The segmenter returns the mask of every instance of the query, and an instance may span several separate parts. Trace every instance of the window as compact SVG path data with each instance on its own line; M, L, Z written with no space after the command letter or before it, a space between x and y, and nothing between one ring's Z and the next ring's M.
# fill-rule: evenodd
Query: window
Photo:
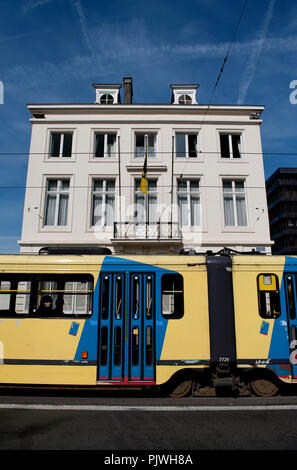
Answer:
M115 327L114 332L114 365L116 366L120 366L121 364L121 356L122 346L121 348L122 340L122 331L121 327Z
M262 318L273 319L280 317L280 299L278 277L274 274L262 274L258 276L258 293L259 313Z
M98 226L102 227L107 226L112 226L114 221L115 190L115 180L111 179L94 179L92 186L92 203L91 226Z
M295 293L295 285L294 287L295 276L293 275L288 275L284 278L286 279L286 284L287 302L287 306L289 314L290 319L294 319L296 318L296 314Z
M102 278L101 283L101 293L102 291L101 298L101 314L102 320L107 320L109 317L110 294L110 279L109 275L106 275Z
M135 207L136 205L135 214L135 218L137 222L152 223L157 223L157 180L148 179L148 190L147 195L143 194L139 189L141 179L135 179Z
M242 154L241 149L241 135L239 134L229 134L221 133L220 135L221 157L224 158L241 158Z
M223 180L223 187L224 209L225 226L235 226L233 227L247 226L247 216L246 199L245 182L242 180Z
M91 315L92 311L93 279L91 275L70 274L34 274L30 275L26 274L2 274L0 277L0 316L13 316L24 315L36 317L53 317L76 316L82 316Z
M122 318L123 308L124 288L123 276L122 275L118 275L116 276L115 285L115 303L114 307L115 311L115 317L117 320Z
M190 96L188 95L181 95L178 100L179 104L191 104L192 102L192 100Z
M96 133L95 136L94 153L94 157L97 158L110 158L115 157L116 153L116 133Z
M67 225L68 211L69 193L70 179L47 179L46 189L44 226L63 226Z
M21 276L8 275L0 278L0 316L6 315L10 316L25 315L29 313L30 297L31 285L31 281L25 279L25 274L23 277Z
M132 330L132 365L134 366L138 366L139 362L139 329L138 327L134 327Z
M198 138L197 134L191 134L177 133L176 136L176 157L188 158L188 157L192 158L198 156Z
M137 133L135 137L135 146L136 144L135 155L137 157L144 157L146 152L145 151L147 147L147 153L148 157L156 157L156 150L157 134L155 133L149 133L145 134L141 133Z
M72 143L73 133L71 132L67 132L63 133L53 132L50 137L50 149L49 156L58 158L59 157L66 157L70 158L72 153Z
M101 96L100 101L101 104L113 104L114 100L112 95L108 94L105 94Z
M69 275L61 276L42 275L38 284L38 298L36 316L53 316L76 315L91 315L92 311L92 294L93 290L92 283L89 276L74 277ZM43 299L50 297L52 302L52 312L47 313L43 309Z
M145 314L147 319L151 319L153 315L153 311L154 307L153 302L153 279L151 275L146 276L145 290L146 288L145 299L145 310L146 310Z
M184 313L183 283L183 277L179 274L163 274L161 283L162 297L162 315L169 318L175 318L177 319L182 317Z
M133 275L132 280L132 315L134 319L138 319L140 314L140 279L139 275Z
M201 226L201 213L200 201L199 180L178 179L178 200L179 220L179 224L184 227L188 226Z
M108 357L108 328L105 326L104 325L101 329L100 348L100 364L101 366L105 366L107 365Z
M153 331L151 326L148 326L146 329L146 344L145 357L146 361L145 361L147 366L152 366L153 362Z

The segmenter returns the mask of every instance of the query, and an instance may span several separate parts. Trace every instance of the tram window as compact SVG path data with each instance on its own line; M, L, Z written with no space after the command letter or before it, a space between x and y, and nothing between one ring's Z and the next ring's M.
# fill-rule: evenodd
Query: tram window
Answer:
M6 311L10 309L11 287L11 282L4 280L2 281L1 279L0 284L0 311Z
M146 318L148 319L152 318L153 310L153 285L152 276L150 275L149 274L146 278Z
M184 305L183 282L183 277L179 274L163 274L161 283L162 297L162 313L164 317L172 319L177 319L182 317L184 313Z
M286 277L287 291L288 307L290 319L295 319L296 317L295 303L294 290L294 284L293 277L294 276L290 275Z
M100 365L102 366L106 366L107 362L108 354L108 328L105 326L101 328L101 332L100 349Z
M22 278L18 276L13 275L10 280L6 279L0 279L0 315L2 316L7 315L11 316L18 315L26 315L29 313L30 299L31 285L31 281L22 280Z
M122 303L123 291L123 280L122 276L117 276L116 278L115 291L115 315L116 319L120 319L122 315L123 301Z
M17 290L15 304L15 312L18 314L28 314L29 312L30 297L31 287L31 282L29 281L19 281L17 285Z
M258 291L259 309L259 313L262 318L270 319L274 319L280 317L280 297L279 290L278 277L274 274L262 274L258 276Z
M134 275L133 277L132 284L132 314L134 319L138 319L140 311L139 312L140 306L140 280L138 275Z
M151 366L153 362L153 358L152 355L153 351L152 336L152 327L150 326L149 325L146 329L146 364L147 366Z
M132 331L132 364L133 366L137 366L139 363L139 330L136 326Z
M65 292L63 297L63 301L64 307L63 313L66 314L89 315L91 313L92 287L90 282L85 281L83 282L80 281L76 282L69 282L65 283Z
M120 366L121 364L121 327L116 327L114 331L114 365L116 366Z
M85 274L14 274L0 274L0 316L11 316L28 315L36 317L63 317L67 315L80 316L84 316L91 315L92 311L93 283L93 276ZM46 300L51 301L44 305Z
M37 296L37 310L35 316L61 317L74 315L77 316L84 316L91 315L92 311L92 305L93 283L90 276L82 275L40 275L39 278ZM51 301L51 307L48 309L44 309L44 303L45 299Z
M104 275L103 279L102 280L102 297L101 312L101 316L103 320L104 320L108 319L109 309L109 302L110 282L110 278L108 275Z

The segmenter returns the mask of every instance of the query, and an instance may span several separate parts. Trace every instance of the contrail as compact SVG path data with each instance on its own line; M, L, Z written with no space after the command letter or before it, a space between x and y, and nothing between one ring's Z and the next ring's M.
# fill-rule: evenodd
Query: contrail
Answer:
M90 40L87 27L87 23L80 0L74 0L73 3L76 9L78 14L82 32L84 38L87 46L92 55L94 51L92 46Z
M255 47L252 51L251 55L247 63L239 88L239 94L237 104L241 104L244 102L249 88L256 72L256 66L262 50L269 27L273 14L275 4L275 0L271 0L269 4L267 12L264 19L264 22L259 32L259 39L256 43Z

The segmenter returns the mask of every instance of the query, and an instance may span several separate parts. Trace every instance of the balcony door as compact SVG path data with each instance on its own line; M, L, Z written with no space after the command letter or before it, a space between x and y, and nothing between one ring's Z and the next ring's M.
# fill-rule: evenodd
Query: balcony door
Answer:
M135 179L135 209L134 213L135 223L135 238L146 238L150 237L155 238L158 234L158 228L157 224L158 220L157 207L157 179L148 179L148 189L147 194L143 194L139 189L140 183L140 179Z

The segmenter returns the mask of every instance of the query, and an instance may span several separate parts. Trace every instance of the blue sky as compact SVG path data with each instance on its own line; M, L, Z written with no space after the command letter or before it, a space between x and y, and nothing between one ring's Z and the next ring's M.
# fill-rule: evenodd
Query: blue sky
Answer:
M0 0L0 77L4 90L4 103L0 105L0 210L2 215L0 229L0 253L17 253L21 230L28 155L31 131L27 103L87 103L95 101L92 83L121 83L124 76L133 76L134 103L170 103L171 96L170 83L200 83L197 100L204 105L208 103L245 0L137 0L99 0ZM296 132L297 128L297 105L290 102L290 83L297 78L297 5L295 0L248 0L245 10L220 81L213 97L212 104L254 104L265 105L262 128L262 140L266 178L280 166L297 166Z

